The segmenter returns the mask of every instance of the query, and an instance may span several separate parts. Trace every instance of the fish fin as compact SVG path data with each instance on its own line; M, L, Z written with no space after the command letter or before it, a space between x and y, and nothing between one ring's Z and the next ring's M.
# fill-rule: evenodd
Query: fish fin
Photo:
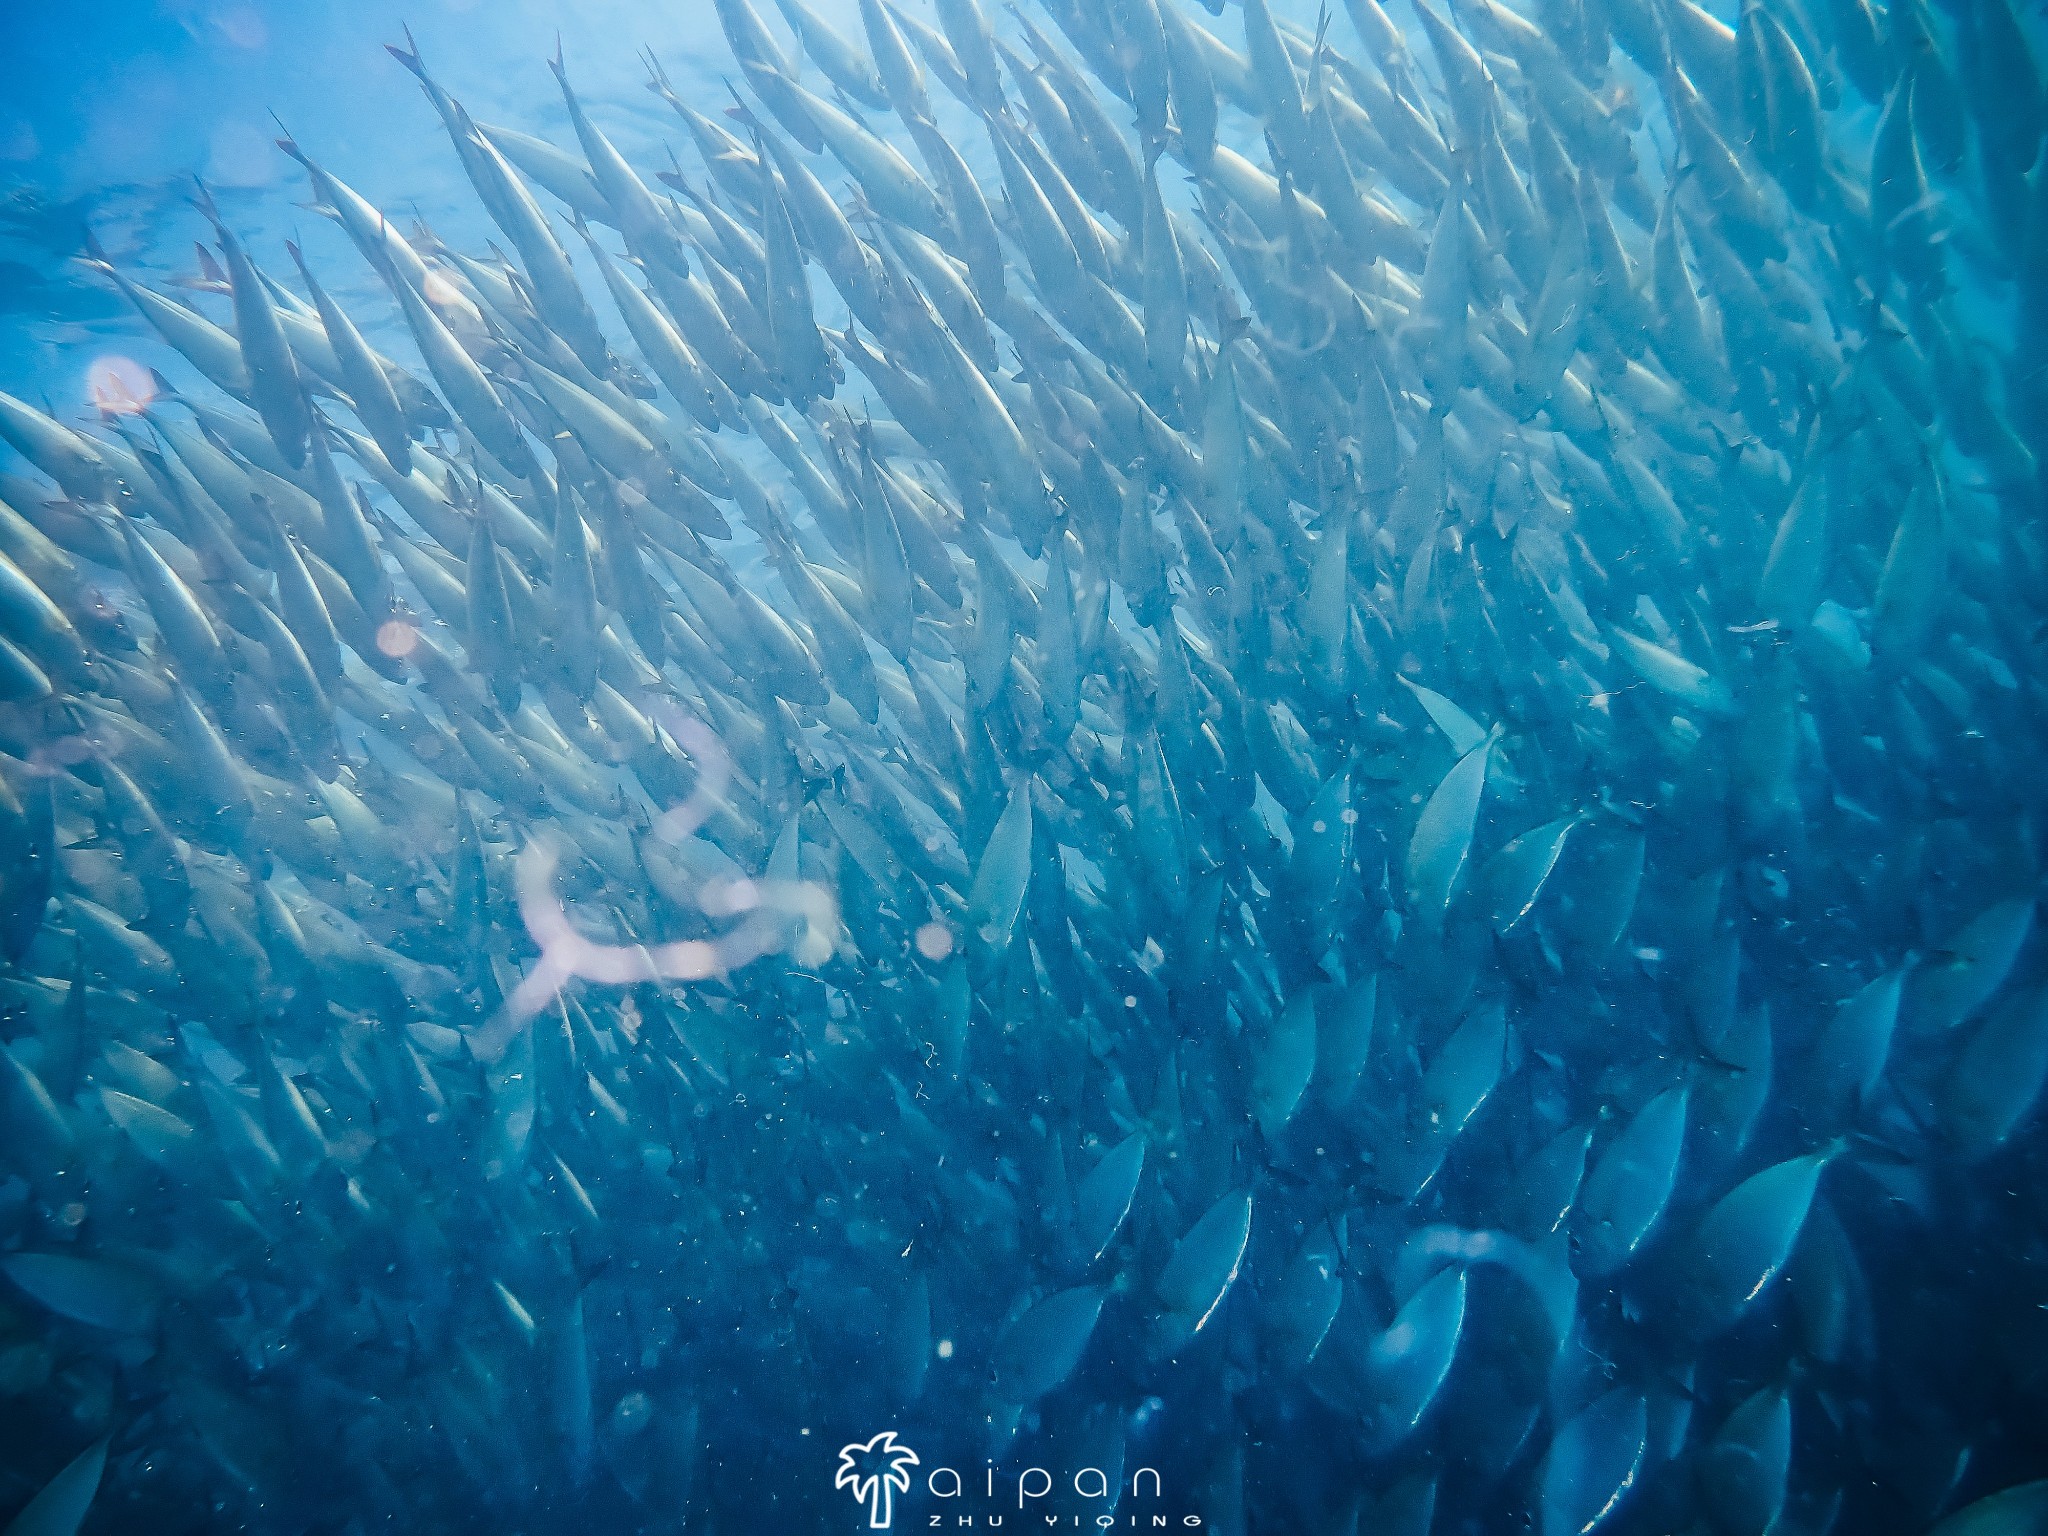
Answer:
M193 205L215 228L217 233L223 231L217 206L211 193L201 177L194 172L192 179L195 191L192 201Z
M114 273L113 265L92 228L88 223L84 229L84 255L81 259L89 266L110 276Z
M406 38L407 48L401 48L397 45L387 44L385 49L412 73L424 82L426 78L423 61L408 24L401 24Z

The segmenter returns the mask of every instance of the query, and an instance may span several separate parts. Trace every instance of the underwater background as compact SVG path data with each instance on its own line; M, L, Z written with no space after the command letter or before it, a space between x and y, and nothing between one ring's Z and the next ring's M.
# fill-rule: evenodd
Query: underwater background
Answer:
M189 260L189 242L205 228L189 207L190 176L201 174L257 241L299 235L326 250L325 221L306 213L291 162L276 151L277 117L333 154L362 155L352 183L373 199L484 240L489 227L414 81L383 52L409 26L429 56L463 60L463 97L479 117L554 137L568 134L566 114L544 66L558 38L587 57L578 70L592 101L616 113L612 128L622 147L663 164L676 120L646 89L640 50L651 48L694 97L716 106L733 66L711 5L492 4L439 0L433 5L154 4L112 7L83 16L34 5L12 6L0 22L12 77L0 148L10 186L30 196L8 227L4 346L10 380L79 397L91 346L64 324L117 326L123 307L80 288L66 263L77 248L77 223L90 218L110 251L144 271L172 272ZM337 273L337 291L350 292L359 280Z
M2003 1536L2048 1531L2048 950L2040 933L2048 624L2048 114L2041 7L2007 0L1342 0L451 0L177 4L0 14L0 1529L0 1533L1207 1528L1236 1532Z

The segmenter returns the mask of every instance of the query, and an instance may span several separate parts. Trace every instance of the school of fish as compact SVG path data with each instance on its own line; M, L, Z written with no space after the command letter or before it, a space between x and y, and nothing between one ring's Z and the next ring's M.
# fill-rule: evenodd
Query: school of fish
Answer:
M900 1L715 0L736 68L728 98L691 102L647 59L689 157L631 165L553 60L573 143L474 121L410 41L390 51L419 81L498 239L462 252L366 203L313 143L281 142L389 300L351 315L298 247L253 249L195 184L213 244L177 293L84 254L191 370L86 419L0 394L0 433L25 462L0 499L0 1507L8 1533L862 1530L891 1485L897 1522L1357 1533L2019 1536L2048 1530L2048 944L2036 931L2048 789L2048 174L2038 38L2008 0L1745 0L1734 26L1690 0L1352 0L1308 29L1259 0ZM891 1430L917 1455L898 1483L834 1480L833 1447Z

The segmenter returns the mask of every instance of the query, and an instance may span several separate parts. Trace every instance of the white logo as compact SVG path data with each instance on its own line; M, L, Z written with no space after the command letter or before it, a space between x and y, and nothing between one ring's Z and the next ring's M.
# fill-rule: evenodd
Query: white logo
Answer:
M890 1529L893 1517L892 1505L894 1492L910 1489L909 1467L919 1465L919 1457L909 1447L896 1444L895 1431L885 1431L865 1442L852 1442L839 1451L840 1464L834 1487L851 1489L854 1497L868 1506L871 1530Z

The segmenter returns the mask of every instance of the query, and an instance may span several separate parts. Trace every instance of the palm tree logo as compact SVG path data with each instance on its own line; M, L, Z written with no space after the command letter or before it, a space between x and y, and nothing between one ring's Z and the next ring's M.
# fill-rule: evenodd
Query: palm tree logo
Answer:
M894 1491L908 1491L910 1484L908 1468L919 1464L919 1458L909 1447L897 1444L895 1431L885 1431L865 1442L853 1442L841 1448L835 1488L851 1488L854 1498L868 1504L871 1530L889 1529L893 1520L892 1504Z

